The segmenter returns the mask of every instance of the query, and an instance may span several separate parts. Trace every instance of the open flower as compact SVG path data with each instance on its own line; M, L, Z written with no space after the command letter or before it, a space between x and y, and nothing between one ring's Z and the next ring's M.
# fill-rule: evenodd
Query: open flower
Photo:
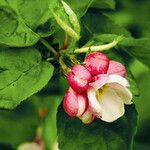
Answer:
M104 75L99 75L95 77L95 81L91 83L90 82L90 87L87 91L88 99L90 108L92 113L98 118L107 122L112 122L116 120L120 117L124 115L124 104L132 104L131 99L132 101L132 94L128 88L129 86L129 84L127 80L121 76L113 74L112 75L106 74L102 74Z
M92 77L90 73L84 66L80 65L76 65L72 67L71 71L68 75L68 81L70 85L72 88L73 89L77 92L80 93L85 92L83 91L87 90L89 83L92 79Z

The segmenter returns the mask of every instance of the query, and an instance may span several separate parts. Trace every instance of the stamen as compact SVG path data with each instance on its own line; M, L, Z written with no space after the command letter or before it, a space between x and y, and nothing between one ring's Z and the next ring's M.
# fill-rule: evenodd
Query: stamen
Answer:
M106 85L104 85L104 86L96 91L96 97L98 101L101 101L103 97L105 92L107 91L109 87Z

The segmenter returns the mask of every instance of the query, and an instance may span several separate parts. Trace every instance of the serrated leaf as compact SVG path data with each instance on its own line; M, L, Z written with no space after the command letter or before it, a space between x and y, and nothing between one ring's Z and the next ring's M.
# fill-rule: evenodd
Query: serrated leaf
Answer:
M126 112L124 116L116 121L112 123L106 123L102 121L97 119L96 121L91 124L87 125L83 124L80 120L76 118L74 119L69 117L64 111L61 105L60 108L59 106L57 117L57 123L58 137L59 149L62 150L66 150L69 146L69 150L85 150L83 149L90 150L99 150L97 149L104 150L131 150L132 146L132 141L136 130L137 120L137 113L134 105L130 105L132 106L126 106Z
M36 49L32 48L23 48L21 49L1 49L0 52L0 66L1 70L0 75L0 107L2 108L6 108L11 109L15 107L22 101L26 99L43 88L48 82L50 79L53 73L53 66L50 64L46 62L42 61L41 55L40 54Z
M20 144L20 143L32 140L35 136L36 132L36 128L38 125L38 115L36 111L35 107L31 101L28 101L21 104L21 105L12 111L4 110L0 110L0 143L7 144L14 146Z

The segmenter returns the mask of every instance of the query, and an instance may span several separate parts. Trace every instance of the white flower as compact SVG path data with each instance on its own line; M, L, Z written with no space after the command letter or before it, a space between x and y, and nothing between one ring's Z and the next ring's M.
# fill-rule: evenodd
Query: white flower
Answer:
M87 91L88 98L89 102L89 106L92 113L98 118L99 118L104 121L108 122L112 122L123 116L125 111L124 106L124 104L132 104L132 94L129 89L128 90L129 85L128 81L123 77L119 75L113 74L103 74L96 76L94 79L95 81L91 83L90 82L90 86Z

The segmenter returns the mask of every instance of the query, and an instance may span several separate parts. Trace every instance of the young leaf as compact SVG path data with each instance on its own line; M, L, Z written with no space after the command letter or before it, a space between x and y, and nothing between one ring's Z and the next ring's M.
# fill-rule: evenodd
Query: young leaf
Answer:
M57 117L57 125L58 137L59 149L61 150L65 150L69 148L69 150L85 150L83 149L90 150L99 150L97 149L106 150L131 150L132 148L132 143L134 135L136 130L137 120L137 113L134 105L130 105L132 106L126 106L126 112L124 116L116 121L112 123L107 123L97 119L96 121L91 124L87 125L83 124L80 120L76 118L74 119L69 117L64 111L61 105L60 108L59 106Z
M73 28L71 22L72 24L72 20L70 23L70 19L73 20L70 17L70 7L67 5L66 7L66 3L64 3L58 0L56 0L56 2L54 6L52 8L50 5L49 9L51 13L52 13L54 18L59 26L70 36L74 39L77 40L81 37L80 36ZM71 12L72 14L72 9ZM69 17L68 15L69 12ZM65 4L65 8L64 6Z
M65 10L69 17L69 19L71 23L74 28L74 29L77 33L78 34L80 35L80 29L81 31L80 26L78 19L76 15L70 7L70 6L66 4L68 3L66 3L62 0L62 4L63 4Z
M79 40L80 37L79 36L72 28L68 25L58 16L53 12L54 18L55 18L57 22L64 31L73 38L77 40Z
M32 48L25 48L23 49L1 49L0 52L0 71L0 107L2 108L6 108L11 109L15 107L22 101L26 99L43 88L48 82L50 79L53 73L53 66L50 64L46 62L42 61L41 55L40 54L36 49Z

